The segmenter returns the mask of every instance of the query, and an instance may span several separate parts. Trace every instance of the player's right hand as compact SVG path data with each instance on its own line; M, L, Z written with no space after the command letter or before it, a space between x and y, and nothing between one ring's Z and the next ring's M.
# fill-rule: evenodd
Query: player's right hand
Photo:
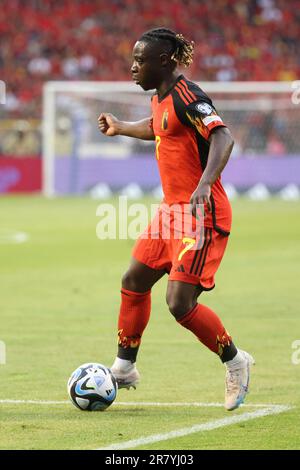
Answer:
M118 128L119 120L113 115L109 113L101 113L99 117L98 118L98 127L100 131L104 134L108 136L114 136L119 134Z

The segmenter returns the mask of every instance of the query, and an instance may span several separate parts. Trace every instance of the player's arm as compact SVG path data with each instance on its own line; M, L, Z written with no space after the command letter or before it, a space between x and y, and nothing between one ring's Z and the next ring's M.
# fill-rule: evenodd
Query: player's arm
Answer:
M101 132L106 135L109 136L121 135L125 136L132 137L144 140L155 140L155 136L153 132L152 125L152 119L148 118L135 122L127 122L118 120L115 116L109 113L102 113L98 119L98 126Z
M196 205L206 203L208 212L212 210L210 198L211 192L211 187L219 177L227 163L234 145L234 140L228 128L224 127L216 127L211 134L208 140L210 141L210 145L207 164L199 183L190 200L193 215L196 215Z

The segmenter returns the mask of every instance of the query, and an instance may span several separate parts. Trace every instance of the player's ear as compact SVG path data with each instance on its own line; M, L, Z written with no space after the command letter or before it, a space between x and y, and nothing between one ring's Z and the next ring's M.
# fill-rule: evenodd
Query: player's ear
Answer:
M160 53L160 58L161 66L163 67L167 67L169 63L169 55L166 53L162 53L161 55Z

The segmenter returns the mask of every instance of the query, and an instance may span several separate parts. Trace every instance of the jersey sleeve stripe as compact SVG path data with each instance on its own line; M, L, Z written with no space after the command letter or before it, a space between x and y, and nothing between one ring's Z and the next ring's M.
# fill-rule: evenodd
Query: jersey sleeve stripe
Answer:
M190 104L194 101L192 97L189 95L184 87L181 82L178 82L177 86L180 88L183 94L186 98Z
M184 87L186 90L186 91L189 95L190 96L192 97L193 101L196 101L197 99L196 95L193 93L191 91L188 87L185 81L183 80L182 80L178 83L181 83Z
M187 107L190 104L183 95L179 87L175 86L175 89L182 100L186 105Z

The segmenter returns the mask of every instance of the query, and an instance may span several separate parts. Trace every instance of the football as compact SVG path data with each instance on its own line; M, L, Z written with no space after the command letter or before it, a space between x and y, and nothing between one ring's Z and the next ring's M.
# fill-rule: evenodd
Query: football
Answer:
M104 365L97 363L87 363L78 367L71 375L67 385L68 393L72 403L81 410L90 411L103 411L113 403L116 397L118 388L116 380L109 368Z

